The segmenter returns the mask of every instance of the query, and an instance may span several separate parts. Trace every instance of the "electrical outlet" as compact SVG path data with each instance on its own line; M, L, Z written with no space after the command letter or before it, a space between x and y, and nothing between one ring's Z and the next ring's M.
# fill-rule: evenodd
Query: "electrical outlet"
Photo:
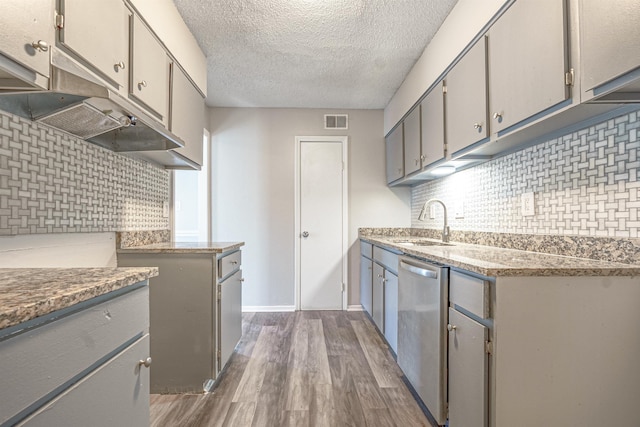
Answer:
M535 216L535 201L533 192L528 192L521 195L521 202L522 216Z
M460 219L464 218L464 200L458 200L455 204L455 211L454 209L456 219Z
M433 204L430 205L429 218L431 219L435 219L436 215L436 206Z
M168 218L169 216L169 202L165 200L164 202L163 200L162 210L163 208L163 216L164 218Z

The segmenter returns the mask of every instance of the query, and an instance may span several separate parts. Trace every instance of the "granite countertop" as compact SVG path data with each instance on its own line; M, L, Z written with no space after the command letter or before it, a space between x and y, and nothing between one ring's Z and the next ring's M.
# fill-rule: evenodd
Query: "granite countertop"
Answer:
M0 330L36 318L90 299L137 283L158 275L158 269L154 267L130 268L4 268L0 269Z
M201 253L221 253L237 249L243 246L245 242L163 242L143 245L116 249L118 253Z
M633 276L640 275L640 265L626 264L565 256L471 244L452 242L448 245L418 246L412 246L404 245L400 242L428 241L439 244L438 240L412 237L400 237L367 235L360 238L372 243L399 251L409 255L477 273L488 277L511 276Z

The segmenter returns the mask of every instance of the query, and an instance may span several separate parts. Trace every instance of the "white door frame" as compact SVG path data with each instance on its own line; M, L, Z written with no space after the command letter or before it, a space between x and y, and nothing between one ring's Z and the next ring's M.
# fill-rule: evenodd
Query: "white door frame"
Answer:
M295 304L296 310L301 310L301 286L300 251L301 247L300 242L300 190L301 168L300 155L302 142L340 142L342 146L343 170L342 206L343 216L342 220L343 228L342 233L343 239L342 246L343 250L342 257L343 270L342 275L343 290L342 301L342 309L346 311L347 307L349 290L348 285L348 174L348 136L295 136L295 181L294 185L295 225L294 233L295 249L294 255L295 259Z

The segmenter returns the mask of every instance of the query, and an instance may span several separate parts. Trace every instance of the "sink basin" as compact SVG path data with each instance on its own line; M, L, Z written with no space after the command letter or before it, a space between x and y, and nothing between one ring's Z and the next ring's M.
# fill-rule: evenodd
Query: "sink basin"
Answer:
M409 240L405 241L395 241L394 243L398 244L399 245L411 247L412 246L455 246L453 245L454 244L437 241L427 240Z

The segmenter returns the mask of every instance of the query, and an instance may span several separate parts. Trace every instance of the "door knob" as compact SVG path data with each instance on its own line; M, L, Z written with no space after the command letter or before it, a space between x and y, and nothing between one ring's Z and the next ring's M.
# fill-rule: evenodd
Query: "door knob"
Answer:
M147 367L147 368L151 366L152 361L151 357L147 357L146 359L141 360L138 362L138 366L142 366Z
M303 233L302 231L302 236L303 238L307 238L309 235L310 234L306 231L304 231Z

